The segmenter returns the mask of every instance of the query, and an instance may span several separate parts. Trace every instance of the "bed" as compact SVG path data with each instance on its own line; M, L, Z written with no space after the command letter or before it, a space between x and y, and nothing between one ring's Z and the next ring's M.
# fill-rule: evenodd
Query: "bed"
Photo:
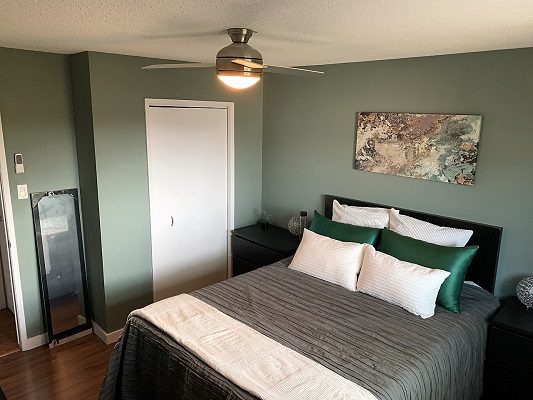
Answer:
M501 228L406 210L399 210L406 214L437 224L474 230L471 244L478 244L480 248L470 267L467 278L478 285L465 284L461 298L461 313L454 314L437 306L434 317L422 319L396 306L362 293L348 291L341 287L288 268L289 259L196 291L190 295L265 336L323 366L367 391L376 399L477 399L481 398L484 355L488 320L498 307L498 300L492 293L496 274ZM253 399L258 397L242 388L146 319L134 316L129 318L122 335L112 354L100 398L105 399ZM324 197L324 214L331 218L331 206L334 198L343 204L365 206L382 206L370 203L328 195Z

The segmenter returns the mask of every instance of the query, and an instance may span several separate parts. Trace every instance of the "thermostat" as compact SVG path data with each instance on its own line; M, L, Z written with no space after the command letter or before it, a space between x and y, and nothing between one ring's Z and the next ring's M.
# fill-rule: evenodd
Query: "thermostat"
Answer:
M22 154L18 153L17 152L14 156L15 168L15 173L18 174L23 174L24 172L24 167L23 158Z

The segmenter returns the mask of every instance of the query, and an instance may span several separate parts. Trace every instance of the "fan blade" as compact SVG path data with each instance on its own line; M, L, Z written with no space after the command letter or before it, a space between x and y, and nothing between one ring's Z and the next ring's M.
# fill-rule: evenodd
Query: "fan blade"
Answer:
M274 73L284 74L302 77L316 77L324 75L323 71L310 70L306 69L290 67L278 66L268 65L264 65L265 72Z
M201 68L214 67L215 65L216 64L202 63L183 63L181 64L155 64L142 67L142 69L172 69L193 68Z
M236 59L232 60L232 63L238 64L252 69L261 69L265 67L263 64L259 64L254 62L248 61L244 59Z

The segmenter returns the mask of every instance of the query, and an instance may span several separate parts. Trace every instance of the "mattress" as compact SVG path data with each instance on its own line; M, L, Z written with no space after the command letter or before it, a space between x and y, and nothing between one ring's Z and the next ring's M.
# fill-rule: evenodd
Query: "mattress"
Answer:
M317 362L338 374L368 390L379 399L477 399L481 398L484 355L488 320L498 307L498 299L479 287L465 285L462 295L460 314L454 314L440 307L436 308L435 315L428 319L423 319L391 304L358 292L351 292L341 287L287 268L288 260L194 291L191 295L289 348ZM237 386L148 322L138 317L133 317L128 320L121 337L113 351L100 395L100 399L255 399L252 395Z

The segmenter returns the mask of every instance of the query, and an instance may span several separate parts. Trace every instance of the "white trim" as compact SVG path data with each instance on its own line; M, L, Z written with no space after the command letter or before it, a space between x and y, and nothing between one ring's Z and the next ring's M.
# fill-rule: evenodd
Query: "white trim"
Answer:
M0 264L0 310L7 308L6 297L6 290L4 284L3 269L1 263Z
M181 108L206 108L227 109L227 141L228 145L227 152L228 196L227 225L228 229L227 256L227 267L226 278L232 277L233 273L231 251L231 232L234 228L234 210L235 170L235 158L234 153L235 149L234 142L234 102L207 101L187 100L163 99L145 98L145 117L149 106L163 106ZM148 170L150 165L148 143L147 139L147 154ZM155 292L153 292L153 298L155 302ZM149 193L150 191L150 179L149 181Z
M227 279L233 276L232 254L231 247L231 233L234 228L234 206L235 176L235 162L234 125L234 103L225 103L228 104L228 165L228 216L227 214L228 221L228 225L227 266Z
M26 324L24 312L22 288L15 230L14 218L9 183L9 178L8 169L2 124L0 115L0 186L2 194L4 209L4 222L7 232L9 252L10 267L12 284L14 295L15 317L17 332L18 342L22 350L28 350L39 346L40 344L34 345L40 341L34 338L39 338L43 335L36 336L31 338L27 338Z
M108 333L93 320L92 323L93 326L93 330L95 334L104 344L109 345L114 343L118 341L122 333L122 329L120 329L110 333Z
M39 335L31 337L26 339L23 345L21 346L23 351L31 350L32 349L48 344L48 338L46 333L44 333Z

